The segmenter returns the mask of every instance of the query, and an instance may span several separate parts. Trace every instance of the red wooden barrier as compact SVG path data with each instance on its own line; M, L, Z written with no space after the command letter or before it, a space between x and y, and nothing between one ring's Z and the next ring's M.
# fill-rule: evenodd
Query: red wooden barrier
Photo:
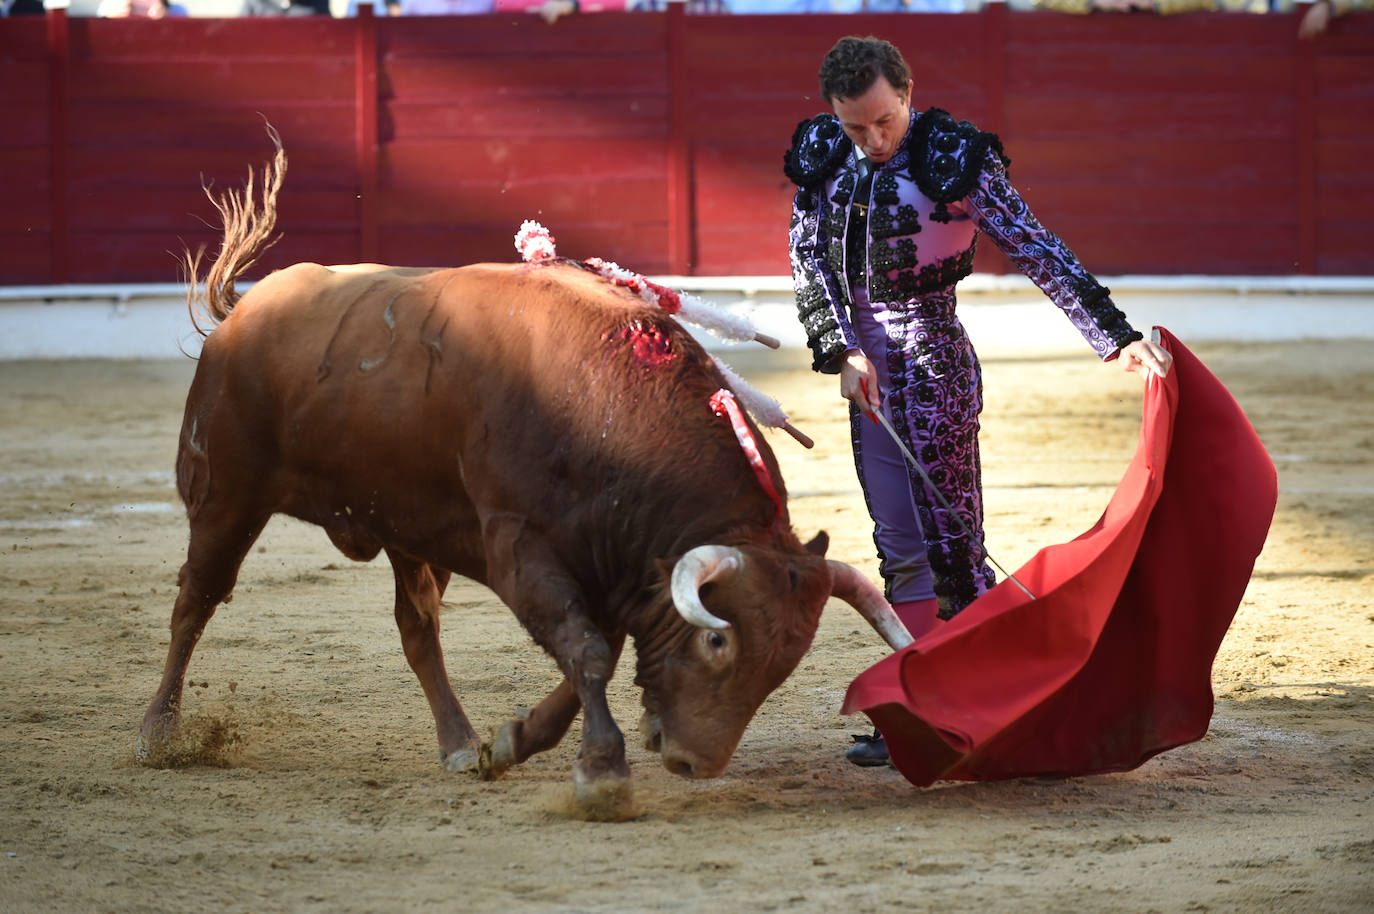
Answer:
M261 118L280 129L292 162L279 218L285 240L263 260L268 267L299 260L450 264L516 257L510 239L523 218L544 221L569 256L599 255L642 271L730 275L785 273L790 186L781 173L781 153L797 121L820 110L814 75L825 50L842 34L881 34L903 47L915 70L917 105L937 104L1002 135L1013 161L1012 176L1037 213L1098 273L1374 274L1374 16L1345 16L1315 43L1299 42L1293 16L1078 17L1012 12L995 3L979 14L775 17L626 14L575 16L550 27L534 16L251 20L69 20L58 10L41 19L0 19L0 283L172 280L181 246L217 243L199 182L234 186L270 153ZM977 268L1002 272L1006 261L985 244Z
M49 53L48 24L37 18L0 19L0 112L4 112L0 141L0 282L47 282L54 278L53 239L63 233L54 231L54 214L61 202L55 189L62 183L54 179L54 173L63 166L60 152L53 152L53 133L64 122L53 116L53 109L62 110L61 102L53 95L52 86L64 79L58 53Z

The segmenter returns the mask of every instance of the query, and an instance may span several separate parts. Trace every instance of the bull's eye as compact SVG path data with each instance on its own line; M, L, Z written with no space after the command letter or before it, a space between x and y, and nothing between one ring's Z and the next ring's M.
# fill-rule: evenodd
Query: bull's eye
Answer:
M724 630L700 629L695 645L695 651L697 659L707 664L709 668L722 671L735 661L738 648L738 642L731 631Z
M792 591L796 591L799 585L799 576L795 568L789 567L788 572L790 584L790 588Z

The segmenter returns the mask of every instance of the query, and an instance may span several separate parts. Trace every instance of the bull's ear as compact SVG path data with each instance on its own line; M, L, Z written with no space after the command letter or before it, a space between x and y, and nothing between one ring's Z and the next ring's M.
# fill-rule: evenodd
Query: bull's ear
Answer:
M806 543L804 547L808 553L818 557L824 557L829 545L829 540L827 532L822 529L813 539Z
M676 558L671 561L667 561L661 558L654 558L653 565L657 574L663 581L667 581L671 578L672 568L676 561Z

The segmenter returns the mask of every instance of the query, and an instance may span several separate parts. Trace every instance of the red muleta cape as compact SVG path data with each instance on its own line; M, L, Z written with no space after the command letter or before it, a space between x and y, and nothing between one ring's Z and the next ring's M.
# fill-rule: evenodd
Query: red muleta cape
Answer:
M938 779L987 780L1034 775L1076 775L1129 770L1165 750L1202 738L1214 709L1210 675L1215 654L1239 604L1273 517L1277 496L1276 468L1230 392L1175 338L1160 327L1161 342L1175 357L1169 376L1146 385L1140 441L1133 460L1098 524L1071 542L1044 548L1015 574L1038 597L1032 600L1006 579L952 620L865 671L849 687L842 712L864 711L884 735L894 765L910 782L925 787Z

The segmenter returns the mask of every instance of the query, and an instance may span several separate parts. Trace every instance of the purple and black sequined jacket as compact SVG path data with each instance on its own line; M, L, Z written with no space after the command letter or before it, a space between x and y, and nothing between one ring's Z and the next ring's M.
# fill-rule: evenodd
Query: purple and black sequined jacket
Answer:
M913 115L904 145L888 162L875 165L867 213L866 269L869 300L884 303L906 302L952 287L972 271L977 229L981 229L1064 311L1101 359L1112 359L1127 342L1141 338L1110 298L1109 291L1087 272L1064 243L1037 221L1007 178L1007 160L998 138L935 108ZM799 124L784 160L784 172L798 185L790 226L790 255L799 317L807 333L817 371L838 372L838 355L858 345L849 312L851 300L846 267L846 236L857 175L853 146L833 114L823 114Z

